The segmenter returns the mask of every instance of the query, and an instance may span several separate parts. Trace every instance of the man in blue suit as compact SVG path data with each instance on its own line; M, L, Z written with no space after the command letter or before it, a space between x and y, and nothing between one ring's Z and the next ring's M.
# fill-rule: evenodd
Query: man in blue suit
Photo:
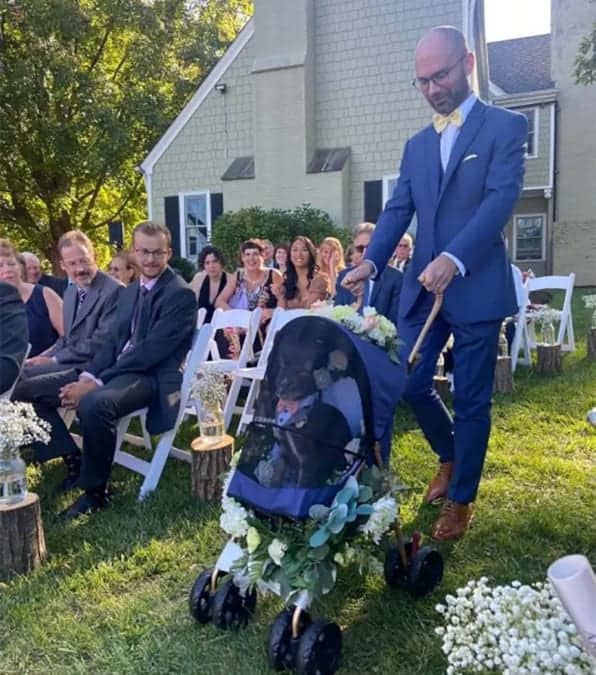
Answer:
M489 437L491 395L501 319L516 312L514 284L504 242L503 230L512 213L522 188L527 124L525 117L498 107L488 106L474 96L467 81L475 63L462 34L453 27L440 26L429 31L416 46L414 83L435 111L432 124L411 138L404 147L399 176L392 198L386 203L364 262L345 276L344 284L351 288L380 273L416 212L418 224L416 244L412 260L405 273L399 308L400 337L404 341L403 362L407 356L433 304L434 294L444 294L443 306L421 349L422 358L407 381L404 394L433 450L439 457L439 471L430 484L425 498L430 504L445 499L432 533L436 540L454 539L463 535L470 524ZM450 332L454 337L454 419L449 414L431 385L437 358Z
M381 314L397 325L399 300L403 277L403 273L395 268L387 266L377 281L369 280L362 288L363 295L362 299L356 296L342 284L343 280L350 268L341 271L336 282L336 294L334 300L334 305L351 305L358 302L360 313L365 305L373 307ZM352 263L357 266L365 257L370 240L376 226L372 223L362 223L356 228L353 249Z

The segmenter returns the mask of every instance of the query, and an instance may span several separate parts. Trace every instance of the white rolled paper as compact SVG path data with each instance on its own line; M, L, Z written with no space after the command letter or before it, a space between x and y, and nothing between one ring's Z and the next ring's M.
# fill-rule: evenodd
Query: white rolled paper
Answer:
M591 655L596 656L596 577L588 559L584 555L575 554L562 557L550 565L548 572L548 577L563 606L573 621Z

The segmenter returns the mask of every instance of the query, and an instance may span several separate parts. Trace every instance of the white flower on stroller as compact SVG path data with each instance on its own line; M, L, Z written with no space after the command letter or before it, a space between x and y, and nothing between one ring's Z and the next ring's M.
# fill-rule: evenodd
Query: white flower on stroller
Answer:
M282 560L287 550L287 545L279 539L275 538L270 544L267 549L268 554L272 561L278 566L282 566Z
M381 539L384 534L393 524L397 518L397 504L395 499L389 495L385 495L372 504L373 511L368 520L360 528L361 532L371 538L375 544L379 544Z

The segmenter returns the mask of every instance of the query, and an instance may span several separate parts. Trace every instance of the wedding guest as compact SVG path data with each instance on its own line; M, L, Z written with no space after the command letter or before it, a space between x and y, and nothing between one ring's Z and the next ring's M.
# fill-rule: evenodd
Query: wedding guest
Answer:
M261 319L261 325L267 324L277 304L277 298L272 289L282 283L282 277L278 270L264 267L263 247L260 241L252 238L241 243L241 257L242 267L238 269L235 275L228 275L228 280L226 286L216 299L215 307L225 309L239 308L252 310L259 306L262 310Z
M412 236L406 232L396 247L391 263L391 265L404 273L411 260L413 247L413 241Z
M369 280L358 289L357 294L353 293L342 284L342 282L349 270L344 270L338 275L336 283L336 292L334 300L336 305L353 305L361 314L365 306L372 306L381 314L397 325L399 300L403 278L403 273L391 266L387 267L376 281ZM375 228L375 224L366 222L359 225L356 229L354 241L352 245L352 259L354 265L359 265L363 259Z
M137 280L140 275L140 269L132 252L128 251L118 251L113 257L108 268L108 272L112 277L126 286Z
M274 267L279 270L282 277L285 273L287 268L287 261L289 253L289 246L286 244L279 244L275 247L274 256Z
M25 306L29 333L29 341L31 345L30 356L36 356L46 349L52 346L63 333L62 306L62 298L49 287L24 281L23 274L23 259L9 240L0 239L0 279L14 286L17 290Z
M196 322L196 298L183 279L167 264L172 255L170 230L165 226L147 221L137 225L133 233L134 250L142 273L139 280L120 290L114 327L108 338L82 371L74 368L52 376L46 383L44 392L39 394L35 406L38 415L51 423L51 438L47 446L36 443L34 447L38 461L62 457L68 469L68 477L61 487L63 492L76 485L84 491L72 505L61 514L62 520L70 520L110 505L107 488L117 441L117 425L120 418L140 408L148 407L147 430L152 434L162 434L174 425L179 409L182 378L181 365L190 349ZM82 452L73 440L58 411L59 407L76 410L82 438Z
M285 275L282 284L274 290L278 293L279 306L290 309L301 308L309 308L314 302L326 300L329 296L330 292L329 278L324 274L320 272L316 260L316 250L311 240L304 236L297 236L290 246L290 254Z
M269 268L275 268L274 259L274 247L271 241L267 239L263 239L261 240L263 255L263 261L264 267Z
M338 274L346 267L344 259L344 254L343 247L338 238L331 237L324 238L319 247L319 257L318 262L320 271L328 276L333 296L335 293L335 287Z
M0 280L0 395L11 388L17 377L26 352L28 341L28 329L25 308L17 290L13 285Z
M410 353L437 294L443 296L442 306L424 340L420 360L407 379L404 395L438 460L439 467L425 495L425 502L443 504L431 535L438 540L456 539L464 535L471 523L491 428L490 411L501 321L517 311L514 284L502 233L522 192L528 126L526 116L499 106L487 105L476 97L469 83L476 63L463 34L451 26L437 26L424 35L415 49L415 86L435 111L433 122L405 142L399 175L392 197L387 202L363 262L347 274L343 282L351 290L370 279L377 279L416 214L417 218L417 241L411 265L407 269L400 298L399 325L403 356ZM436 360L449 334L453 332L454 378L453 418L432 386Z
M69 285L64 295L62 317L63 315L64 335L42 353L28 359L22 377L15 390L15 399L27 401L35 401L35 395L39 388L34 378L39 375L51 373L86 364L103 345L110 335L116 311L118 293L122 286L120 282L98 269L93 245L87 236L81 231L75 230L64 233L60 238L57 246L62 268L66 270L73 283Z
M199 272L194 277L190 285L197 297L198 301L198 307L206 309L205 322L207 323L211 321L216 307L216 301L226 286L228 277L224 269L224 259L220 250L214 246L208 245L203 248L200 253L198 259Z
M30 252L23 252L22 254L26 269L25 281L32 284L38 284L49 287L53 290L62 298L68 284L68 279L44 273L42 270L39 258L34 254Z

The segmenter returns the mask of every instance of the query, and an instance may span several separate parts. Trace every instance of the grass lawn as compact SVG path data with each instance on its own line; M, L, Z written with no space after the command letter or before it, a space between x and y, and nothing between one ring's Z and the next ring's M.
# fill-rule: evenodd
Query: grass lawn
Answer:
M143 503L135 502L140 478L118 467L114 472L114 508L64 526L56 520L55 512L66 506L67 499L53 500L50 492L63 475L59 461L28 472L30 487L41 495L49 562L34 574L0 585L0 671L5 674L38 673L156 673L259 674L268 672L264 648L269 626L281 606L276 598L260 598L255 620L241 633L226 633L194 623L187 611L187 595L196 574L215 560L225 539L218 527L218 508L198 505L189 496L189 467L172 459L168 464L158 490ZM596 404L596 363L585 360L585 336L590 313L581 304L581 296L595 290L579 289L575 294L573 309L578 347L576 353L564 356L564 375L546 379L521 366L517 371L515 395L496 397L493 413L493 430L478 501L475 526L461 542L440 547L447 560L444 583L429 597L415 602L402 592L388 590L380 576L362 579L349 571L340 578L337 588L313 613L338 621L344 630L343 673L400 673L429 675L446 671L439 640L432 631L439 618L433 607L450 591L483 574L497 582L544 580L548 564L564 553L584 552L596 566L596 431L585 422L586 411ZM435 461L414 421L404 408L397 414L392 463L412 491L402 510L405 529L428 533L437 510L420 505L423 491L435 468ZM178 446L196 435L193 429L185 428Z

